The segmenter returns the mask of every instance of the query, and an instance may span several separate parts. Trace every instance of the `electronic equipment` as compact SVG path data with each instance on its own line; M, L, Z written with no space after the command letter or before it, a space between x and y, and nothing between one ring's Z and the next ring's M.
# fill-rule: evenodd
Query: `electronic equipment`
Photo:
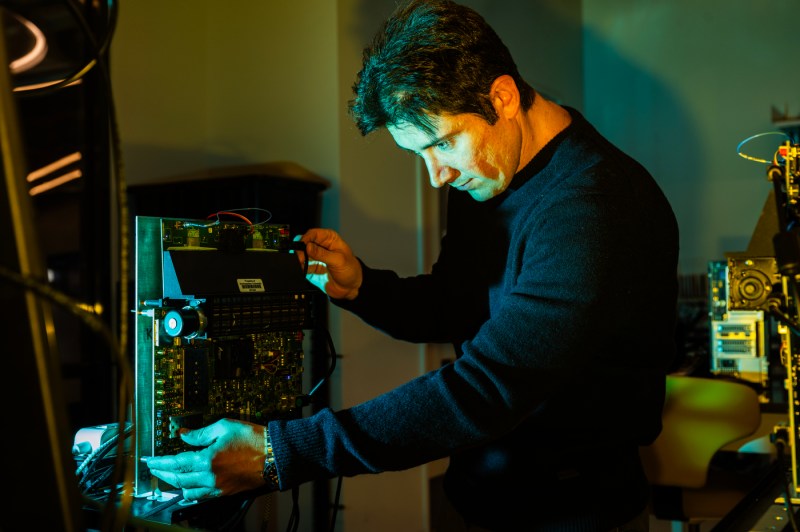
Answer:
M302 265L292 249L288 225L223 220L227 213L219 213L212 221L138 216L135 220L135 427L135 497L145 497L157 487L159 482L140 461L141 456L173 454L189 449L179 436L183 430L203 427L225 416L266 424L271 419L298 417L307 397L303 392L304 331L311 328L314 320L312 285L306 281Z
M769 305L773 303L775 298L780 298L781 288L781 275L774 257L753 257L749 256L741 257L736 254L729 254L727 261L727 297L730 309L736 311L760 311L767 310Z
M111 423L107 424L81 428L77 431L74 437L72 451L74 457L78 457L85 456L97 451L118 435L118 423ZM131 426L128 422L127 427Z
M765 320L764 311L759 309L765 299L764 293L770 294L772 286L767 289L760 276L752 274L755 269L749 266L742 270L739 266L748 262L734 259L723 261L711 261L709 265L710 367L711 374L728 376L759 384L762 390L769 390L769 363L767 334L770 330L765 328ZM767 397L762 395L762 401L767 402ZM747 287L748 283L759 286Z
M796 499L800 493L800 413L800 350L798 346L797 338L800 333L800 308L797 300L800 277L800 240L798 236L800 217L800 146L787 140L777 151L766 175L773 185L779 230L772 238L777 265L782 279L782 299L769 307L770 311L780 322L778 330L781 338L781 358L784 362L787 372L785 383L788 395L788 412L789 430L775 431L790 450L791 468L791 492L786 494L787 498Z
M724 372L745 360L764 360L758 350L766 347L757 338L767 317L775 325L772 334L763 326L764 338L775 335L774 347L767 345L764 352L775 355L768 379L772 391L779 389L783 392L787 420L776 425L771 436L781 456L786 449L790 463L789 482L781 482L785 487L784 496L775 501L785 505L789 499L794 503L800 494L800 417L800 351L797 339L800 334L800 307L797 302L800 289L800 146L788 140L777 149L772 161L760 160L768 164L767 177L773 187L746 252L727 254L727 264L711 263L709 275L713 285L710 296L710 312L713 342L721 348L713 354L712 368L716 372ZM763 366L755 366L754 374L763 373ZM736 375L745 379L747 373L741 372Z

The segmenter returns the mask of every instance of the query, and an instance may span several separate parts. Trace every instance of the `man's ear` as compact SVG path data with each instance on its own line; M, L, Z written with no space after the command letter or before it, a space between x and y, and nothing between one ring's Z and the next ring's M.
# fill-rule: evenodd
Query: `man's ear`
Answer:
M500 118L513 118L520 110L520 94L515 82L511 76L507 75L502 75L495 79L490 89L490 97L496 112Z

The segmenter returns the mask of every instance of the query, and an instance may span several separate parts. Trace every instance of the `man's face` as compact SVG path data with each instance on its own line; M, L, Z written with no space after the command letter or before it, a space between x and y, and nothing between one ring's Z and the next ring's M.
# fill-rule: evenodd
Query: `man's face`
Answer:
M521 134L512 122L500 119L492 126L482 118L472 114L456 114L436 117L433 135L415 126L404 123L387 128L399 147L416 154L425 161L432 186L436 188L448 185L467 192L477 201L485 201L504 191L519 168L521 149Z

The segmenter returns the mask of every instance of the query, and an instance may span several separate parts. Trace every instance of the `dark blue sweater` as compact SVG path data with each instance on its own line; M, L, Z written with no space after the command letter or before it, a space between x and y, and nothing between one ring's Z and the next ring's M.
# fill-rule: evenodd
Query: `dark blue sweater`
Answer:
M501 530L605 530L628 519L644 507L648 490L638 459L638 446L652 441L660 431L666 369L674 356L678 232L673 212L657 184L642 166L610 144L576 111L569 108L573 121L515 176L508 190L487 202L477 202L454 188L448 195L447 232L432 273L404 279L389 271L364 267L364 282L355 301L333 301L394 338L418 342L451 342L457 347L457 360L363 404L336 413L326 409L306 419L270 422L282 490L312 479L405 469L450 455L445 485L452 503L471 521Z

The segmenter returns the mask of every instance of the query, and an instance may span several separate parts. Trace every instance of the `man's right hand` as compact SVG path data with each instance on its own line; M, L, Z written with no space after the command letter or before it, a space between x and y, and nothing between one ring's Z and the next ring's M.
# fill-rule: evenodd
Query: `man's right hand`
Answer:
M305 251L308 255L308 280L327 294L330 298L353 300L357 295L362 282L362 270L361 265L346 242L335 231L328 229L312 228L297 239L305 244ZM306 259L301 254L301 261ZM298 250L298 255L304 252Z

